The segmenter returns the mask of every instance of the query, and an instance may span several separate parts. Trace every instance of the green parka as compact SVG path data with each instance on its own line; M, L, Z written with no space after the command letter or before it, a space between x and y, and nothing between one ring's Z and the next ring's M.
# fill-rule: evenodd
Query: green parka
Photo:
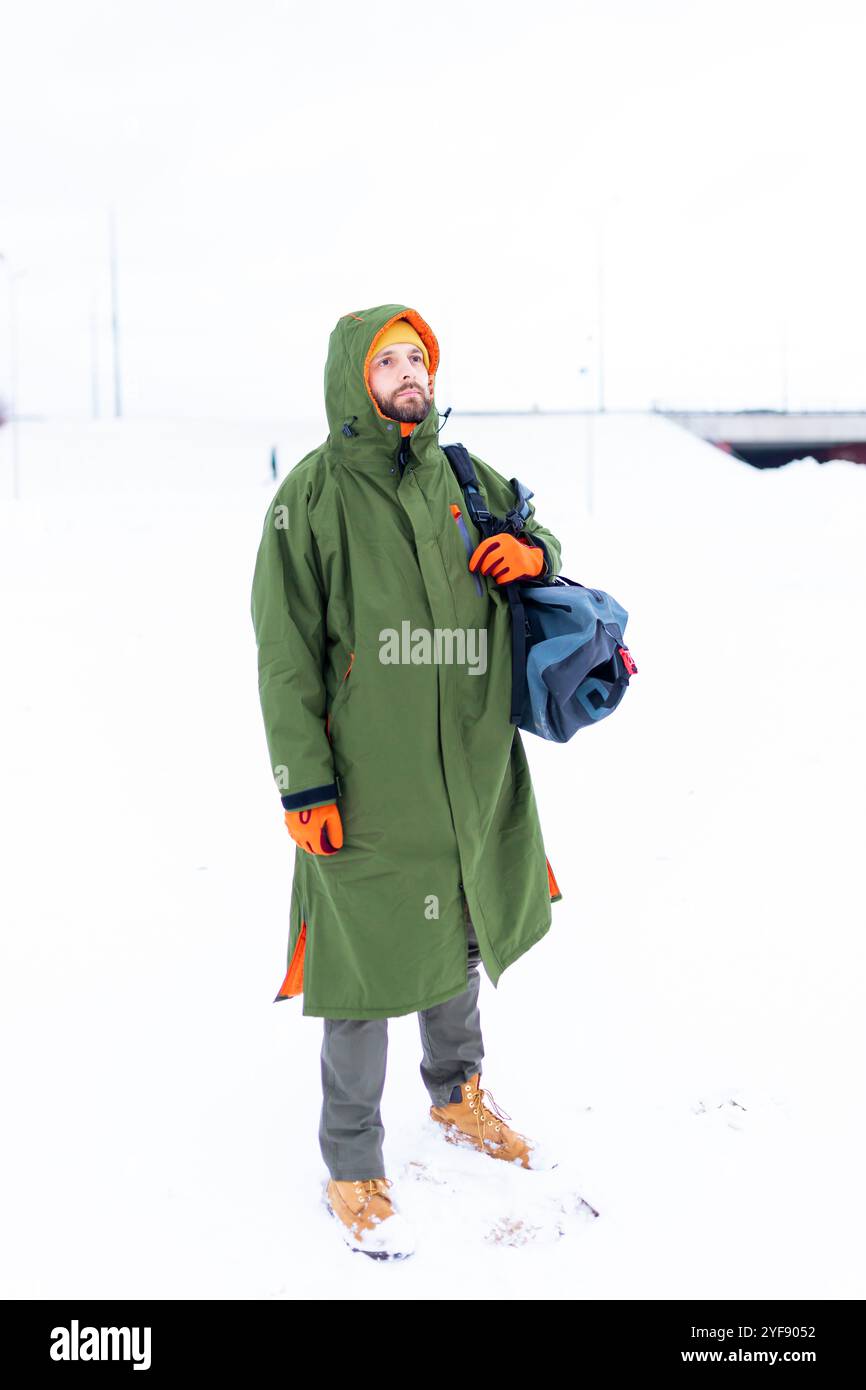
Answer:
M511 722L511 618L507 595L493 579L469 573L467 543L454 509L459 508L474 550L479 541L456 478L438 443L435 398L424 421L412 426L384 417L368 388L367 368L378 333L397 318L408 318L425 342L434 379L440 353L435 335L416 310L391 303L344 316L331 334L324 380L329 438L297 464L280 484L265 518L252 589L261 704L273 773L285 809L296 810L337 802L344 830L344 847L326 856L295 849L286 980L277 998L298 994L301 965L304 1014L326 1018L380 1019L426 1009L463 991L468 984L464 894L488 976L495 987L503 971L548 932L559 891L547 861L527 762L519 731ZM508 480L472 454L488 509L501 517L515 502ZM560 572L560 543L533 515L525 530L545 550L547 575Z

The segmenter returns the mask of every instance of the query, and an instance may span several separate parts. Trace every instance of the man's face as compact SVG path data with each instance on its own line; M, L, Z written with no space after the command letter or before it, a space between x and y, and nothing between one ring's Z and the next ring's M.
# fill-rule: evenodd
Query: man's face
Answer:
M429 377L420 348L411 343L401 344L389 345L373 357L369 370L369 379L372 392L383 414L395 420L419 423L425 418L431 406Z

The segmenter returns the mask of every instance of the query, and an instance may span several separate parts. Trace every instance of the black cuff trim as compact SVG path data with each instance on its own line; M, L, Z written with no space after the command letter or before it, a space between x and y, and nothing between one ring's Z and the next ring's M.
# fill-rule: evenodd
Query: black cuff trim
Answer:
M324 802L328 800L336 802L337 798L337 783L330 783L291 795L281 796L282 807L286 810L291 811L304 809L316 802Z

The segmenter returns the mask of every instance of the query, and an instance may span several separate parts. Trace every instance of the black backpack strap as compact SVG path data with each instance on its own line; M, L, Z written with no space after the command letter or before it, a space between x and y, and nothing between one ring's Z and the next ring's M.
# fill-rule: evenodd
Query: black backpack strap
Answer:
M508 599L511 607L512 625L512 692L510 718L510 723L519 724L522 717L524 701L527 688L526 665L526 648L527 622L524 606L518 584L513 583L505 586Z
M529 516L528 501L535 493L515 478L510 480L517 501L503 519L495 516L487 509L470 454L462 443L442 446L464 495L470 513L483 537L496 531L504 530L519 537Z
M478 482L473 463L468 451L462 443L441 446L460 485L471 517L483 539L503 528L501 521L489 512Z
M534 496L534 492L521 483L515 477L509 481L516 494L517 504L506 514L506 520L512 533L519 536L529 515L528 499Z
M442 446L461 488L471 517L483 539L490 535L503 531L519 534L528 515L528 498L534 494L515 479L510 480L517 496L517 503L504 520L491 514L480 491L474 465L468 451L462 443ZM512 689L510 722L517 725L522 717L526 684L526 619L524 607L517 583L504 586L511 611L512 623Z
M462 443L455 443L442 447L462 489L470 483L478 490L478 481L470 454Z

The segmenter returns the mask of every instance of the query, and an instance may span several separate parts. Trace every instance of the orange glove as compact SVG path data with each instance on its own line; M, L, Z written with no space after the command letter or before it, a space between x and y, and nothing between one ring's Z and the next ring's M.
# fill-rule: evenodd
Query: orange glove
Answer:
M284 819L290 834L299 846L309 853L318 854L332 854L343 846L343 827L336 803L297 811L285 811Z
M537 577L544 567L545 561L544 551L527 540L515 537L508 533L499 533L482 541L470 557L469 570L474 573L480 569L481 573L492 576L498 584L506 584L523 577Z

